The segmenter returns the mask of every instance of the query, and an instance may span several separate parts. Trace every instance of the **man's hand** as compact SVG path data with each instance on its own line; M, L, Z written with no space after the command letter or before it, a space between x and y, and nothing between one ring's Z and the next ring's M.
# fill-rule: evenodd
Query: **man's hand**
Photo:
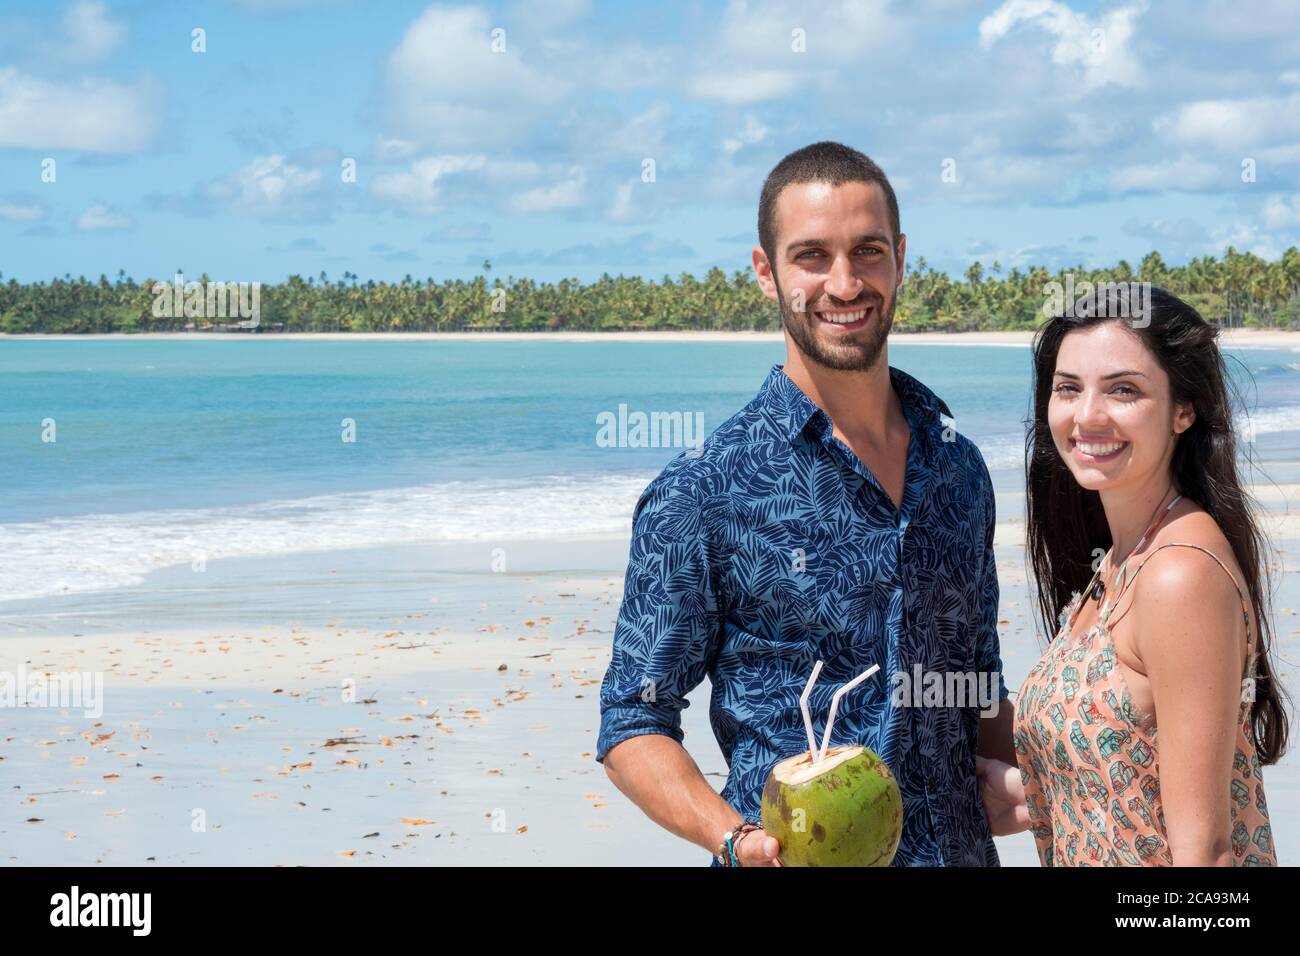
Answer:
M976 756L976 771L982 797L991 831L994 836L1007 836L1027 830L1030 824L1021 774L1019 768L997 760Z
M760 829L746 833L742 836L738 845L733 844L738 861L742 867L763 866L783 866L779 858L780 847L778 841Z

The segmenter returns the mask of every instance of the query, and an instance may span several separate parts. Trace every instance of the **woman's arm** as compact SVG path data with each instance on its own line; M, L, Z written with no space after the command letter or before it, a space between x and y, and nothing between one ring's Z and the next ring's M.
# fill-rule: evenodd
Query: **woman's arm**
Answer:
M1230 780L1235 747L1245 649L1245 629L1240 598L1231 580L1211 557L1193 548L1167 549L1135 582L1136 651L1144 666L1153 694L1158 733L1159 785L1172 858L1177 866L1231 866L1232 860L1230 837Z

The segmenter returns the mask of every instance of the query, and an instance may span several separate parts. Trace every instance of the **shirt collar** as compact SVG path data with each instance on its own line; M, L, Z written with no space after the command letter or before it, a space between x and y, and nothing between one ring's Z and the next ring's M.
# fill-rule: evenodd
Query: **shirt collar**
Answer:
M795 441L814 418L818 418L821 431L830 419L784 372L783 365L773 365L758 394L759 402L770 411L785 437L791 442ZM905 414L911 426L937 425L939 416L953 417L947 405L927 387L905 372L891 366L889 370L892 385L901 402Z

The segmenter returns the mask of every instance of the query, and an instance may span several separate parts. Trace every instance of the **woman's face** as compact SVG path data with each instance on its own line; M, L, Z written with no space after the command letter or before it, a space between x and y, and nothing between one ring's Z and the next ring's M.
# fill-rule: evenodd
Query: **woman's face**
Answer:
M1191 408L1173 404L1168 377L1139 336L1121 321L1107 321L1068 333L1060 345L1048 406L1048 422L1056 449L1082 488L1100 491L1127 485L1140 486L1150 479L1167 477L1176 437L1195 421Z

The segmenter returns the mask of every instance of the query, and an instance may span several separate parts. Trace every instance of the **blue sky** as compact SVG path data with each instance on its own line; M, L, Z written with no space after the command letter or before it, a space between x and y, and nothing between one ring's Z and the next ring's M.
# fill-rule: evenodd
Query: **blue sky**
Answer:
M592 279L605 272L648 276L748 268L761 181L783 154L822 138L861 148L883 166L897 189L910 255L958 275L975 259L1005 266L1134 263L1153 247L1175 264L1232 246L1271 258L1300 240L1300 6L1292 0L1085 3L1081 0L856 0L852 2L581 2L445 4L335 0L233 0L229 2L6 2L0 8L0 273L26 282L60 275L168 277L177 269L235 281L279 281L291 273L384 279L472 277L488 257L495 275ZM202 29L206 52L194 52L194 30Z

